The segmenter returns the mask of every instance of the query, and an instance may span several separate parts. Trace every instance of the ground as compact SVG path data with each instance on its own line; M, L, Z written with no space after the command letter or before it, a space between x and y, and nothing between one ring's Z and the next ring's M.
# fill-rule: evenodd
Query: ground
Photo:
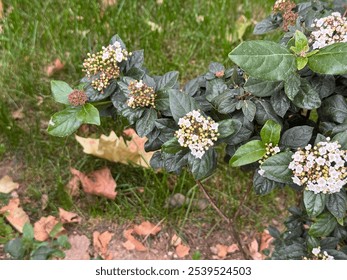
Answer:
M46 131L50 116L62 107L53 102L49 88L51 79L62 80L74 85L82 77L81 64L87 53L100 49L116 32L120 35L130 50L145 49L145 65L155 74L161 74L173 70L179 70L181 83L206 71L211 60L231 65L227 55L241 40L256 38L251 34L254 23L263 18L271 9L273 2L269 0L255 1L104 1L56 1L2 0L0 19L0 97L0 178L7 175L20 185L17 191L22 207L28 214L32 225L41 218L51 215L58 217L59 207L82 216L82 224L66 226L68 235L82 234L91 239L95 230L110 230L115 234L109 246L119 259L147 259L175 258L170 241L172 234L177 233L191 249L189 255L183 258L192 259L199 251L202 259L211 259L215 255L210 249L218 244L230 245L235 243L222 220L210 206L203 211L189 205L173 208L165 207L169 198L178 192L191 199L205 199L190 174L186 172L176 175L110 162L84 154L73 136L61 139L49 136ZM278 190L266 196L260 197L252 192L242 208L237 224L241 235L250 244L269 224L276 225L278 218L286 215L285 209L295 202L295 196L289 190ZM221 157L218 172L204 183L219 207L230 216L237 210L240 202L252 180L251 174L227 167ZM103 167L109 167L117 183L117 197L113 200L92 196L81 192L77 197L70 197L65 188L72 176L70 172L71 166L87 174ZM147 240L150 250L144 253L125 250L122 244L125 240L122 234L131 224L138 224L144 221L149 221L155 224L162 220L162 231L156 236ZM114 130L119 136L125 127L122 123L104 118L101 127L89 126L79 130L77 134L95 138ZM11 196L0 194L0 207L7 204ZM240 258L239 252L226 256L232 259ZM11 237L20 235L11 228Z

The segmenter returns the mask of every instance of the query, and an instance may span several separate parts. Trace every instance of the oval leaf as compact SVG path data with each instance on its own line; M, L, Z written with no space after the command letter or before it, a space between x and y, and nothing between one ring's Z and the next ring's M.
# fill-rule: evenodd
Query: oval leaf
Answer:
M331 214L338 219L343 219L346 214L347 206L347 200L346 193L343 189L342 191L335 193L327 195L326 205Z
M313 131L313 127L307 126L296 126L285 131L282 136L281 139L281 145L283 145L290 148L295 149L300 147L301 148L305 147L309 142L312 136Z
M315 217L322 213L325 207L326 195L324 194L315 194L314 192L305 190L303 195L303 199L305 207L309 216L311 217Z
M293 175L292 171L288 168L289 164L292 160L291 156L294 154L291 152L283 152L278 154L277 154L265 160L261 167L265 172L263 176L271 180L281 183L289 184L293 183L291 178Z
M70 103L68 99L68 96L73 90L68 84L62 81L53 80L52 82L51 80L51 88L52 94L56 102L62 103L63 104L70 105Z
M67 136L71 134L79 128L82 123L82 122L77 116L81 109L81 107L69 107L62 111L58 112L52 116L52 117L49 123L47 130L48 133L54 136L63 137Z
M311 226L308 233L312 236L317 237L322 237L327 236L334 230L337 225L337 222L334 216L329 213L322 213L317 219Z
M281 125L272 120L268 120L263 127L260 132L261 140L262 138L263 143L273 143L271 144L276 145L279 143L281 130Z
M169 95L170 109L174 119L178 122L179 118L183 117L184 116L188 113L194 110L198 109L198 107L193 98L186 94L177 90L169 90Z
M234 167L245 165L255 162L261 159L266 153L266 148L262 141L258 140L253 140L243 145L239 148L237 150L233 156L230 160L229 164Z

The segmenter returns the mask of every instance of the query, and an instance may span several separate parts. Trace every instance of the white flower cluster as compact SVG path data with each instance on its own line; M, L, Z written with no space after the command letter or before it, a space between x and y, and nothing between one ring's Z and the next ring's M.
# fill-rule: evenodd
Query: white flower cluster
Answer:
M339 192L343 186L347 183L347 170L345 166L347 158L347 151L339 149L342 147L336 142L329 142L331 138L327 138L327 142L319 142L316 146L312 147L310 144L306 146L304 150L300 149L292 156L293 161L289 164L289 168L293 171L294 175L292 179L294 183L300 186L305 186L307 190L313 191L315 194L320 193L332 193Z
M342 17L339 12L333 12L330 16L314 20L314 22L311 27L315 28L316 30L312 32L310 38L309 42L314 44L312 44L313 49L319 49L332 44L339 42L347 42L347 21L346 17Z
M219 135L218 130L218 124L208 116L207 118L200 113L200 110L193 110L185 115L184 117L180 118L178 124L180 128L175 134L178 139L179 144L184 147L188 147L191 151L191 153L194 157L202 159L201 158L209 148L214 145L214 141L216 141Z
M151 87L147 85L141 80L139 81L134 81L130 82L128 88L130 91L129 98L127 102L128 106L134 109L138 107L150 107L155 108L155 98L156 96L154 88Z
M319 247L315 248L313 248L312 251L313 256L314 254L314 258L312 259L321 260L334 260L334 257L329 255L326 251L321 252L321 248Z
M258 161L259 165L260 163L260 168L259 168L258 172L262 177L264 174L265 172L266 171L261 168L261 164L267 159L272 156L280 152L280 148L276 145L274 147L272 143L267 143L265 144L266 148L266 153L261 160Z
M102 51L92 54L88 53L88 58L85 59L83 63L83 70L89 78L90 77L95 75L99 75L98 78L92 81L92 86L99 91L103 92L103 91L109 84L111 79L117 79L120 74L120 69L118 65L121 61L126 61L131 54L124 49L122 49L120 42L115 42L115 43L106 47L102 47Z

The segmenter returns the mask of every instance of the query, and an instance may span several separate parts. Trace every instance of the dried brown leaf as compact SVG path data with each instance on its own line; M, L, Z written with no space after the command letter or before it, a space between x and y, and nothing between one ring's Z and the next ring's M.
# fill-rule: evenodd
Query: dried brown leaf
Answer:
M29 217L24 211L21 207L19 207L20 202L19 198L12 198L9 202L7 206L2 207L0 210L0 214L4 214L6 219L15 229L21 233L23 232L23 228L25 224L26 223L30 223Z
M63 64L59 58L56 58L52 63L46 66L44 70L46 75L49 77L56 73L57 72L61 71L64 67L64 62Z
M108 246L114 234L108 231L101 233L97 231L96 231L94 232L93 233L93 244L95 253L99 255L104 259L108 260L112 259L112 255L108 250Z
M174 234L171 239L170 244L172 246L176 247L182 243L182 239L178 236L175 234Z
M80 180L78 176L74 175L65 187L66 190L70 196L77 196L79 193ZM70 169L71 173L73 173L73 170L75 169Z
M81 217L80 217L75 213L67 211L61 208L59 208L59 217L62 223L80 223L81 221Z
M249 251L251 256L253 260L261 260L263 259L263 255L259 252L259 245L258 241L254 238L250 244L249 245Z
M176 253L179 258L183 258L189 254L190 249L189 247L182 244L179 244L176 248Z
M111 174L110 170L107 167L102 169L95 171L87 176L83 173L71 167L71 173L79 178L82 184L83 189L86 193L94 195L102 196L111 199L115 199L117 192L115 193L116 183Z
M269 249L270 245L274 238L269 234L268 230L264 230L261 235L260 249L258 250L261 252L263 252L263 250L268 249Z
M127 250L134 250L134 249L138 251L147 251L147 248L131 234L135 231L132 229L128 229L123 232L123 236L128 240L122 244Z
M46 209L47 205L48 207L49 198L47 194L43 194L41 198L41 208L42 210Z
M13 182L13 179L9 176L6 175L0 179L0 193L4 193L7 194L13 191L14 190L18 189L19 185L18 183Z
M229 253L233 253L239 251L239 248L237 244L233 244L231 245L227 248L227 252Z
M50 236L49 235L55 226L59 223L58 219L52 216L47 216L49 217L41 217L41 219L34 224L34 238L39 241L44 241L48 240ZM62 226L59 231L56 235L57 236L58 236L64 233L66 231L65 230Z
M93 155L113 162L117 162L121 163L126 164L132 163L146 168L150 168L149 162L154 152L145 152L144 148L144 144L148 138L141 138L137 135L133 129L128 129L124 131L125 136L126 135L132 138L127 142L123 137L119 137L112 131L109 136L101 135L99 139L89 138L84 138L76 135L75 137L78 142L82 145L84 153Z
M144 221L139 225L135 225L134 228L134 232L139 235L145 236L149 235L153 235L153 236L157 234L161 231L161 227L153 224L148 221Z
M16 120L20 120L24 118L23 107L22 107L17 110L11 113L13 119Z
M89 260L90 258L88 251L89 249L90 244L90 240L84 235L73 235L69 237L69 242L71 246L70 250L65 251L65 260Z

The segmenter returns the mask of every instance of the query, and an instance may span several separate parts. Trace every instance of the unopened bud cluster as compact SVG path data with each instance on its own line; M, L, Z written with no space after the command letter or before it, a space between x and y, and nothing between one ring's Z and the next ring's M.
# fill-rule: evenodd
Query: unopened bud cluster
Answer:
M97 90L101 92L109 85L111 79L117 79L120 74L120 68L117 64L127 60L131 53L129 53L124 49L122 49L119 42L115 42L114 44L106 47L102 47L102 51L92 54L88 53L88 58L85 59L83 63L83 70L88 77L96 76L96 79L92 81L92 86Z
M332 44L339 42L347 42L347 21L346 17L342 17L339 12L333 12L330 16L318 19L315 19L311 27L313 27L315 30L311 33L309 42L312 43L312 49L319 49Z
M315 194L320 193L329 194L339 192L343 186L347 183L347 171L345 165L347 158L347 151L339 149L342 147L336 142L329 142L331 138L327 138L327 142L319 142L316 146L312 147L310 144L306 146L304 150L300 149L292 156L293 161L289 164L289 168L293 171L294 175L292 179L294 183L300 186L305 186L307 190L313 191Z
M292 10L296 7L296 5L293 1L287 0L277 0L274 5L273 10L274 12L278 12L282 14L283 20L283 27L284 31L288 31L288 27L291 26L295 25L296 20L298 16L299 15Z
M85 104L87 102L88 98L85 92L81 90L73 90L68 96L68 100L72 106L81 106Z
M147 85L141 80L139 81L134 81L130 82L128 88L130 91L129 98L127 102L128 106L134 109L138 107L150 107L155 108L155 98L156 96L154 88L151 87Z
M218 130L218 123L217 123L209 117L206 117L201 114L199 110L193 110L185 115L184 117L180 118L178 124L180 128L175 134L178 139L179 144L184 147L188 147L191 151L191 153L194 157L202 159L201 158L209 148L214 145L214 143L219 135Z
M280 148L276 145L274 147L272 143L267 143L265 144L266 148L266 153L260 161L259 159L258 163L261 165L266 160L270 157L280 152ZM258 172L261 176L265 173L265 170L262 169L260 165Z
M312 249L312 258L309 259L311 260L334 260L334 257L330 255L325 251L321 252L321 248L319 247ZM308 260L308 258L307 258L306 257L303 259Z

